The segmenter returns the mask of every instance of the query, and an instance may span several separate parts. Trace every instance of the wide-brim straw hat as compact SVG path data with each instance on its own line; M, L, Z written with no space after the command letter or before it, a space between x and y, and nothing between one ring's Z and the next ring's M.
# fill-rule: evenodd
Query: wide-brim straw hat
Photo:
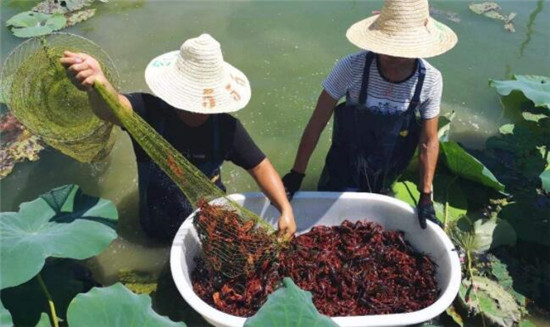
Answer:
M377 53L396 57L411 58L426 58L439 55L453 48L457 42L457 36L450 28L430 17L428 0L385 0L384 4L378 15L371 16L352 25L347 31L346 35L349 41L359 47Z
M210 114L235 112L245 107L249 101L251 96L250 84L246 76L239 70L223 60L220 43L208 34L202 34L201 36L186 40L179 50L166 53L155 58L149 63L145 71L145 80L152 92L167 103L176 108L195 113Z

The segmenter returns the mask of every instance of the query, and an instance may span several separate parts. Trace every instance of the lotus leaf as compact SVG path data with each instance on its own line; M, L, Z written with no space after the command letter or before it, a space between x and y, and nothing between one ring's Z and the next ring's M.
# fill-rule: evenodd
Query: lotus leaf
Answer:
M467 201L465 195L458 184L449 188L447 194L445 191L451 180L450 176L439 173L434 177L434 207L436 214L436 216L440 222L444 223L445 219L445 202L448 202L448 209L447 224L458 220L467 213ZM414 207L416 207L420 195L417 189L417 185L410 181L403 180L396 183L391 187L395 197L409 204Z
M517 303L523 308L525 308L527 304L525 296L515 291L513 287L514 281L510 275L508 271L507 265L502 262L496 257L493 255L488 255L491 265L491 271L492 275L496 278L499 284L509 293L513 295Z
M29 280L39 273L43 266L47 257L85 259L98 254L106 248L117 236L116 232L112 227L116 222L118 215L115 206L109 201L84 195L77 185L67 185L52 190L34 201L22 203L18 212L8 212L0 213L0 254L2 261L0 268L0 289L16 286Z
M9 19L6 23L6 26L12 26L12 31L16 37L34 37L48 34L52 32L63 28L66 23L66 18L61 14L45 14L31 11L27 11L18 14Z
M444 162L449 170L460 177L476 182L499 191L504 191L504 185L499 182L490 170L485 167L482 163L467 152L457 143L453 141L448 142L440 142L440 147L444 155Z
M515 245L517 238L514 228L506 221L496 218L490 219L480 219L474 222L473 229L477 239L478 248L477 249L478 252L484 252L502 245Z
M530 75L514 75L515 80L508 80L504 81L494 80L489 81L490 86L495 87L498 93L504 96L508 95L513 91L520 91L538 107L545 107L550 110L550 78L544 76Z
M104 326L115 327L140 326L177 327L185 327L186 325L182 322L175 323L166 317L161 316L152 309L151 302L151 298L147 295L136 295L119 283L117 283L109 287L101 288L94 288L87 293L80 294L73 299L67 311L67 321L69 326L90 327Z
M0 302L0 326L11 326L13 325L12 318L10 313L4 306L2 302Z
M538 327L535 324L528 320L524 320L519 323L519 327Z
M40 319L38 323L35 327L51 327L51 325L49 317L46 313L42 313Z
M98 284L91 278L91 272L73 260L65 259L49 259L40 273L40 275L48 289L55 306L57 315L60 319L65 320L68 306L71 301L77 294L88 291L89 289ZM43 292L37 279L34 278L23 284L2 290L1 294L1 298L6 307L11 313L15 326L34 326L39 322L41 314L47 307L47 300Z
M526 241L533 242L547 246L550 246L550 224L548 219L550 210L550 200L543 195L518 193L515 197L515 202L505 206L499 214L499 217L509 222L514 228L517 234L518 238L522 239Z
M504 290L499 284L487 278L475 276L473 278L474 287L470 287L470 281L464 280L461 285L459 292L459 302L468 309L476 313L482 315L492 323L498 326L507 327L512 327L520 321L522 314L519 306L511 295Z
M339 327L330 318L319 313L313 304L311 293L302 290L288 277L283 280L284 287L280 288L270 295L265 303L256 314L245 321L244 327L308 327L312 326L321 327Z

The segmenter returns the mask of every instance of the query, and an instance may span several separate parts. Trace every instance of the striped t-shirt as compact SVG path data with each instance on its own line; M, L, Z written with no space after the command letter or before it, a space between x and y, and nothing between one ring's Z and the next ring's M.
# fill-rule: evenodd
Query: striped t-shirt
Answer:
M368 93L366 107L372 110L389 114L406 110L413 96L418 78L417 70L407 80L397 83L389 82L379 74L376 56L370 67L369 84L367 89ZM333 99L339 100L349 93L347 101L358 102L367 51L360 52L347 56L338 61L330 74L322 84L325 90ZM425 60L421 59L425 65L426 75L421 93L419 111L422 119L431 119L439 115L443 83L441 73Z

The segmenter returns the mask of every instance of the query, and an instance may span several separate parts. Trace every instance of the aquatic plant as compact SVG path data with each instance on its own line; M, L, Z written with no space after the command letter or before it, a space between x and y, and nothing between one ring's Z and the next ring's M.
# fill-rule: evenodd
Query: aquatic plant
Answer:
M74 260L62 261L52 258L66 258L82 260L96 255L103 251L117 236L115 229L118 216L117 210L110 201L86 195L75 185L66 185L52 190L29 202L22 203L18 212L0 212L0 254L2 261L0 268L0 289L2 289L2 301L0 309L0 323L10 325L36 325L42 327L58 327L61 320L66 320L70 326L102 326L123 327L132 326L132 321L142 325L147 324L180 327L185 327L185 323L175 323L157 314L152 310L150 297L143 295L135 295L120 284L105 288L95 288L83 294L96 284ZM50 316L40 312L44 307L43 302L47 302Z
M183 327L187 326L182 322L175 322L154 312L151 305L151 298L147 295L138 295L133 293L121 284L117 283L108 287L98 287L94 288L88 292L77 295L72 301L67 311L67 321L69 326L88 327L104 326L117 327L140 326L150 326Z
M270 295L266 302L256 314L245 321L244 327L308 327L312 326L327 327L339 327L328 317L320 314L313 304L311 293L302 290L288 277L283 279L283 286Z
M44 0L34 6L31 10L17 14L6 21L6 26L11 29L12 33L18 37L25 38L41 36L69 27L86 20L95 15L96 8L88 9L83 9L94 4L95 0ZM108 2L105 0L100 0L100 2Z
M523 287L522 293L518 292L518 286L526 282L515 282L504 264L490 253L497 252L502 245L514 246L518 238L548 246L550 199L548 192L548 174L550 163L548 152L550 145L550 90L547 77L515 75L513 81L490 81L490 85L496 88L503 97L501 102L505 111L516 123L501 126L500 135L487 139L485 151L467 151L455 142L449 141L450 126L448 117L444 117L439 132L442 156L434 180L434 200L438 218L444 223L446 230L464 255L463 273L466 277L462 282L458 301L446 311L446 315L459 326L467 326L472 320L481 319L481 323L505 327L516 326L533 326L526 318L527 304L525 293L537 296L537 287ZM395 196L414 205L419 196L416 186L409 173L394 185Z

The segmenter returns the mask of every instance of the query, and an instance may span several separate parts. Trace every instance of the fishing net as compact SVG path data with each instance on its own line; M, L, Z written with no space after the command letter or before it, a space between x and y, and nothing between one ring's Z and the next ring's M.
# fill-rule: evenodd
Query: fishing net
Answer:
M3 64L1 79L1 86L7 105L18 120L32 133L41 136L46 143L65 154L83 162L92 162L100 160L107 156L112 148L115 139L111 124L98 118L92 111L89 104L87 94L76 89L66 75L64 68L60 65L59 60L65 50L88 53L97 59L106 75L114 85L118 85L118 74L110 57L96 44L82 37L64 33L57 33L46 36L27 40L13 50Z
M58 61L65 50L90 54L99 61L106 76L116 88L117 75L109 56L92 42L79 36L60 33L25 42L13 51L5 63L2 75L2 87L6 92L9 107L24 125L57 149L81 161L93 161L106 155L112 147L111 125L97 118L90 107L86 93L78 90L67 77L64 69ZM250 272L274 259L280 246L277 240L272 226L253 213L227 198L224 193L138 115L122 106L114 95L107 91L104 85L96 81L94 87L124 127L151 158L178 186L194 207L201 209L193 221L202 244L203 257L211 268L231 278ZM208 202L216 199L215 204Z
M202 255L211 268L231 278L254 271L260 266L268 263L276 257L280 246L276 239L272 226L250 211L231 200L197 168L160 135L137 114L124 108L114 96L106 90L102 84L96 82L94 86L103 99L107 103L121 123L152 159L176 184L194 206L200 209L193 219L202 247ZM215 205L208 202L216 198Z

